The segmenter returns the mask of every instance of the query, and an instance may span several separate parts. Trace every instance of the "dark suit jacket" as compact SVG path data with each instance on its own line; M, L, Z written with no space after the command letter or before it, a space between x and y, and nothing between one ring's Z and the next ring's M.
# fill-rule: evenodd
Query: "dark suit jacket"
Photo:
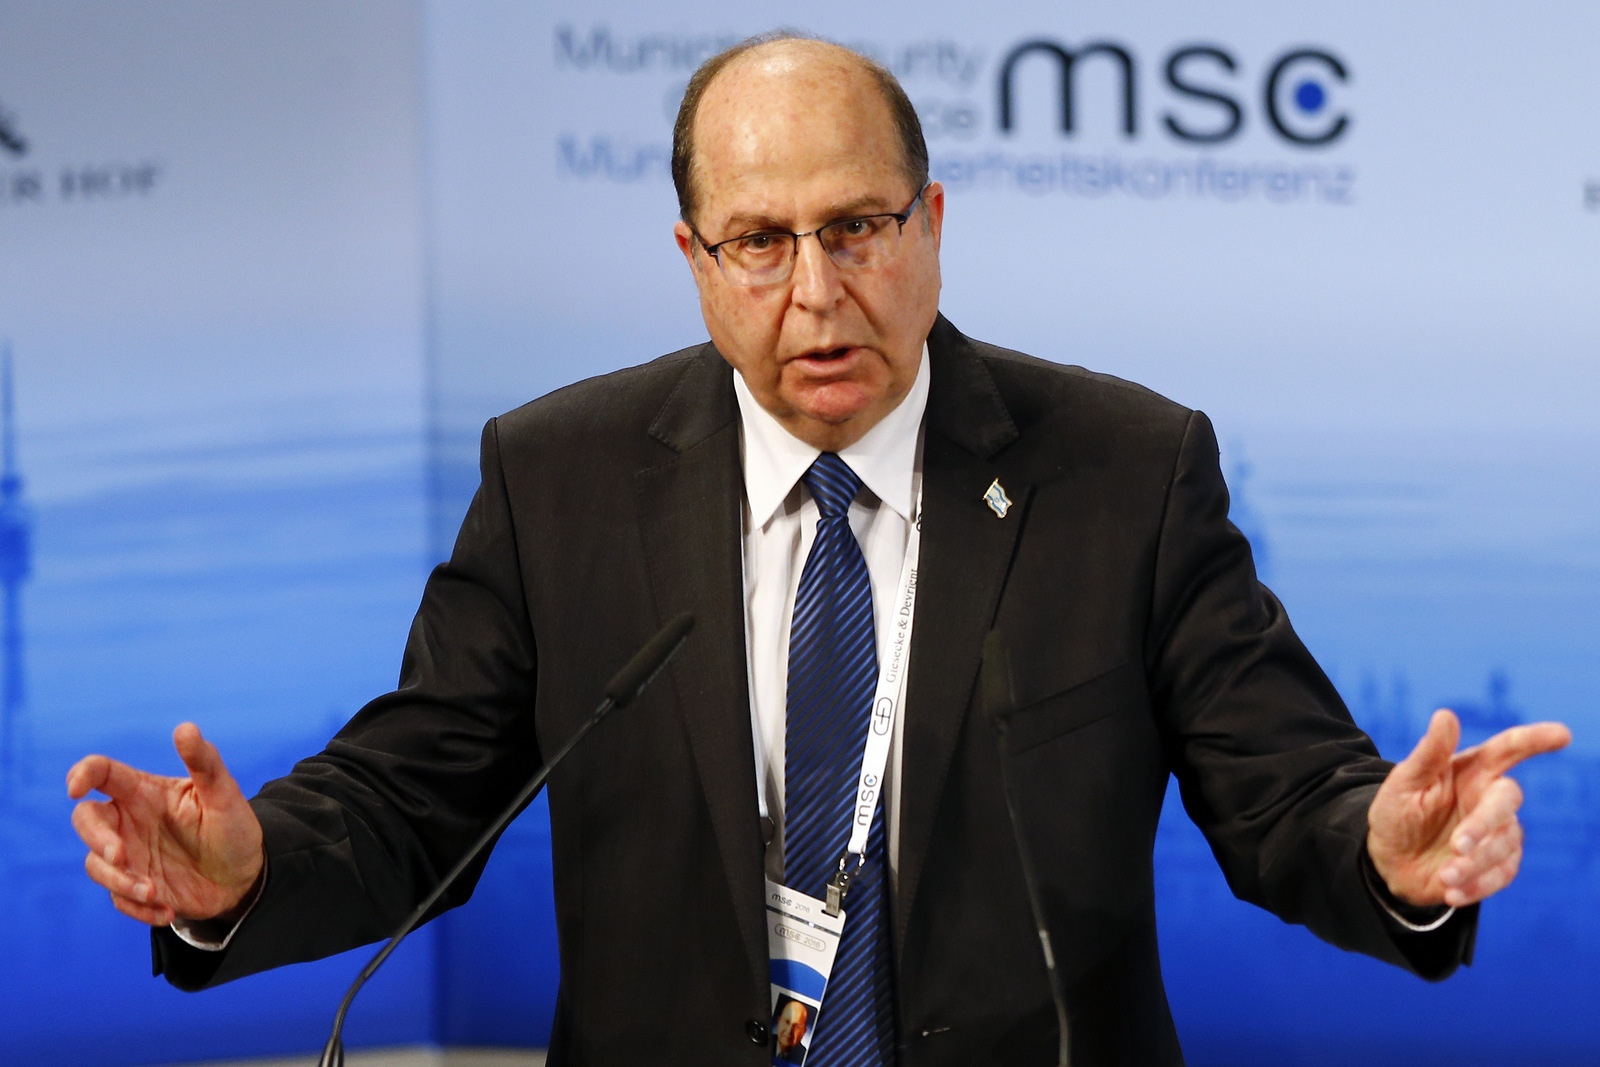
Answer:
M1054 1016L999 781L996 735L975 702L982 637L996 625L1008 636L1018 708L1008 740L1011 764L1068 995L1078 1065L1181 1063L1158 967L1151 852L1168 774L1177 775L1188 812L1207 836L1235 893L1338 944L1441 978L1471 951L1472 910L1432 935L1395 935L1361 881L1366 807L1389 765L1380 760L1254 574L1246 541L1227 521L1228 501L1208 420L1141 387L967 340L941 318L929 339L932 381L926 421L923 558L906 719L894 941L904 1065L1054 1063ZM264 896L225 954L201 954L160 932L157 967L186 989L345 949L384 936L588 711L609 674L669 617L690 609L699 625L663 679L571 754L549 783L562 980L552 1065L622 1065L660 1038L636 1012L671 974L680 1028L667 1039L682 1064L764 1064L769 1000L758 821L743 630L738 420L730 367L706 344L559 391L489 423L483 437L482 482L450 560L431 576L406 649L400 689L366 706L331 743L253 801L264 826L272 871ZM996 477L1016 504L1000 519L981 500Z

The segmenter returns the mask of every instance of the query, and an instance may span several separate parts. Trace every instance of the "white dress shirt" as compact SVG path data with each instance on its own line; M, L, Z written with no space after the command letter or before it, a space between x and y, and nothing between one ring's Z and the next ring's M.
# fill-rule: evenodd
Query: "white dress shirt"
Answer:
M740 375L734 377L741 418L741 450L745 489L743 544L746 648L758 799L762 818L769 818L777 836L769 851L768 876L780 881L784 792L788 649L793 610L802 571L816 534L819 509L800 479L821 452L787 432L754 398ZM925 345L915 381L907 396L857 442L838 453L864 483L851 507L849 521L865 557L871 586L879 661L883 663L896 592L921 486L921 433L929 386L929 366ZM884 792L891 884L897 875L899 786L904 714L896 717Z

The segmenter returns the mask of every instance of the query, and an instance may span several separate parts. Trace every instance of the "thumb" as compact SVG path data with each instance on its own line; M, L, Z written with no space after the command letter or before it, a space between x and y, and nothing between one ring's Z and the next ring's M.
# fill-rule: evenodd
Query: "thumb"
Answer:
M215 746L204 739L198 727L192 723L184 723L177 727L173 736L174 745L202 801L209 804L223 799L238 788Z
M1433 715L1426 733L1406 759L1396 765L1390 777L1396 786L1409 790L1424 788L1448 773L1451 761L1460 738L1460 724L1453 712L1447 709L1439 709Z

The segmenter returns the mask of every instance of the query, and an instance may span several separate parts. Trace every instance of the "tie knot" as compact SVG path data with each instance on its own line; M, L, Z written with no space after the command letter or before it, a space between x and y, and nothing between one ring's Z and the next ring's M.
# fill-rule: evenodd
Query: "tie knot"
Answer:
M834 518L847 514L849 506L861 487L861 480L836 453L821 453L802 478L817 503L822 519Z

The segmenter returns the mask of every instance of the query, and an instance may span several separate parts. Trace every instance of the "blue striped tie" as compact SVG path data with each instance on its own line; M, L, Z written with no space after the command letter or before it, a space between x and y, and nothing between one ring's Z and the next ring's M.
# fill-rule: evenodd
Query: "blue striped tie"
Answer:
M786 885L821 899L848 841L862 754L869 731L877 671L871 588L865 558L848 522L849 506L861 486L860 479L836 453L822 453L802 478L821 512L815 537L797 592L790 637L787 707L785 837ZM854 1067L895 1064L893 973L889 941L887 856L881 803L871 825L863 867L853 876L844 905L847 922L806 1061L807 1067Z

